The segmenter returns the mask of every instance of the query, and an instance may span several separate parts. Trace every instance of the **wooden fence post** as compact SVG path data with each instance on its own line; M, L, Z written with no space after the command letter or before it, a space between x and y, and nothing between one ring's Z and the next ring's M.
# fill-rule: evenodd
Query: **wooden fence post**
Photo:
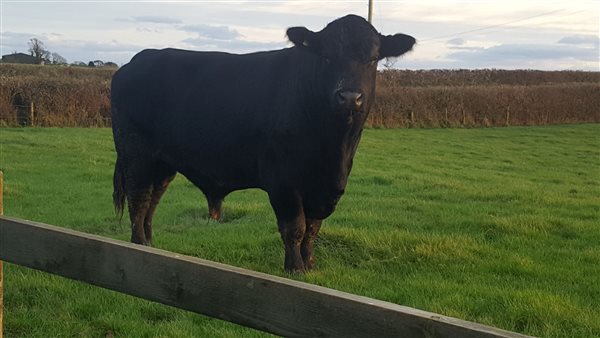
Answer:
M29 126L32 127L35 125L34 120L34 118L35 108L33 100L30 104L29 115Z
M1 259L0 262L0 338L4 337L3 336L3 305L4 307L3 300L3 267ZM3 173L4 172L0 171L0 215L3 215Z

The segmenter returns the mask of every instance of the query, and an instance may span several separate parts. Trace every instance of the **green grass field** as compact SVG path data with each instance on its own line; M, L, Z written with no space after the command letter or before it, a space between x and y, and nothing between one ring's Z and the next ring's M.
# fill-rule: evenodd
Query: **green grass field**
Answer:
M283 271L283 249L266 194L256 189L232 193L225 201L223 223L208 222L203 194L179 175L160 203L155 220L155 247L312 283L532 335L547 337L600 337L600 125L582 125L488 129L366 130L346 193L335 213L325 222L316 246L317 270L302 276L287 276ZM129 239L129 224L116 221L111 201L114 154L111 131L107 129L4 129L0 129L0 165L5 177L5 214L124 240ZM239 326L5 263L5 337L229 337L265 335Z

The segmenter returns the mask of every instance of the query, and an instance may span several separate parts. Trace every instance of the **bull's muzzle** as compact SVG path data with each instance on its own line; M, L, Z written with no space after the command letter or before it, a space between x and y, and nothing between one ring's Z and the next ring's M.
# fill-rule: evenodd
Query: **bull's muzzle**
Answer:
M351 91L338 91L336 95L337 104L341 108L350 110L355 111L360 109L363 103L363 94L359 92Z

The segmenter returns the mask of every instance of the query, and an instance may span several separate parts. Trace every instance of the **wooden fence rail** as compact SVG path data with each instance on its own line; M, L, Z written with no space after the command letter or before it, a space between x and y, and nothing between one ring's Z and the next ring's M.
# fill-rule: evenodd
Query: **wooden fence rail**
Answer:
M519 334L483 325L326 288L165 251L35 222L0 216L0 260L32 268L191 311L283 336L308 336L317 337L332 336L355 337L527 337Z

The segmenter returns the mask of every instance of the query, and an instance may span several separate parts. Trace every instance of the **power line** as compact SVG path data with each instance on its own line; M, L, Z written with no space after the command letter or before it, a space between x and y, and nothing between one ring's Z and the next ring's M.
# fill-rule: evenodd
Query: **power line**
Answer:
M528 20L539 17L549 15L566 10L564 9L560 9L547 12L514 20L498 24L486 26L470 30L448 34L443 35L425 39L419 40L419 43L436 40L442 39L446 39L452 37L463 35L470 33L476 32L489 29L503 26L514 23ZM583 11L579 11L567 14L565 15L571 15L583 12Z

